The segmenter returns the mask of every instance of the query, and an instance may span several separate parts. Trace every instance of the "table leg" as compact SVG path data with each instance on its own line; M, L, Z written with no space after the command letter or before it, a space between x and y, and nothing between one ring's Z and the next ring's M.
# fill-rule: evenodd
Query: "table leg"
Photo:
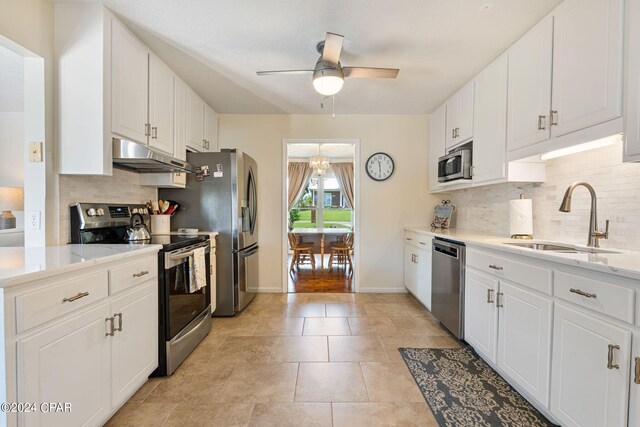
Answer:
M324 271L324 241L325 237L324 234L321 234L320 248L321 258L321 271Z

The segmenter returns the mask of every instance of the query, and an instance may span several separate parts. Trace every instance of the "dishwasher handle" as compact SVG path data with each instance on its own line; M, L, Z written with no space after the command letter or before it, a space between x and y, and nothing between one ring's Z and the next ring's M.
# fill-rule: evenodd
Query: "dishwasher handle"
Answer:
M460 248L455 245L451 245L446 242L436 241L434 240L432 245L433 251L441 253L449 257L457 259L459 258Z

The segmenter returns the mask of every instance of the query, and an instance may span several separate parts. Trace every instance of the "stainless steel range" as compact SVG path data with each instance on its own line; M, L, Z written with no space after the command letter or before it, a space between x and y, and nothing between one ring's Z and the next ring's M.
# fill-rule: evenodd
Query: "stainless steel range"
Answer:
M137 234L129 232L132 226L139 227L150 224L150 217L147 208L143 205L103 204L97 203L78 203L70 206L71 243L96 244L100 243L119 244L162 244L163 248L158 252L159 280L159 367L154 374L161 375L171 375L208 333L211 327L210 242L207 234L193 236L177 235L154 235L147 239L131 241L128 239ZM190 259L201 248L205 251L206 285L198 290L191 282Z

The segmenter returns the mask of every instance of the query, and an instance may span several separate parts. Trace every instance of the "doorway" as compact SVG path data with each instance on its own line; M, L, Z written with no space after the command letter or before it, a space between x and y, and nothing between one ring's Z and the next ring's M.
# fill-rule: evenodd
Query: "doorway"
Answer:
M358 249L359 187L358 164L359 144L357 140L284 140L283 201L284 223L283 248L283 292L353 292L357 291Z

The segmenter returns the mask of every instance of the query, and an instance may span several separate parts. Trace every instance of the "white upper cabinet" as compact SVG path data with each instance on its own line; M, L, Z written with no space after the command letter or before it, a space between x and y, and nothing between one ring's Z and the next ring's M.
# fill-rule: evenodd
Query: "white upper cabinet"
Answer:
M624 107L624 160L628 162L634 161L640 161L640 0L626 0L626 41L625 88L624 92L625 96Z
M153 148L166 153L170 155L174 155L174 115L175 103L174 99L175 75L171 70L154 55L149 55L149 120L150 126L149 145Z
M205 137L204 131L205 129L204 114L205 102L196 94L190 90L189 93L189 102L188 107L189 121L187 146L191 151L200 152L205 151L204 145Z
M506 129L507 107L507 77L508 71L507 56L503 55L481 72L475 79L474 109L473 176L473 182L478 183L502 179L506 178Z
M188 114L189 102L189 88L182 80L177 77L175 79L175 88L174 97L175 101L174 106L174 156L181 160L186 160L186 149L189 132L189 118Z
M146 47L141 43L117 20L113 19L111 23L112 27L111 54L112 58L111 83L111 131L115 134L133 141L146 144L148 135L150 131L148 121L148 63L149 53Z
M433 191L439 188L438 175L438 158L446 154L445 144L446 114L446 105L444 104L430 115L429 142L429 156L428 160L429 168L429 189Z
M205 136L205 151L211 152L218 151L218 115L209 105L205 104L204 116L205 116L204 122L205 128L204 134Z
M565 0L554 12L553 53L553 81L551 129L551 137L557 137L622 116L623 19L623 0Z
M549 110L551 103L552 48L553 20L550 16L542 20L508 50L508 102L507 143L509 152L549 139Z
M461 89L451 98L446 103L446 149L470 141L473 136L473 120L474 122L473 109L473 80Z

